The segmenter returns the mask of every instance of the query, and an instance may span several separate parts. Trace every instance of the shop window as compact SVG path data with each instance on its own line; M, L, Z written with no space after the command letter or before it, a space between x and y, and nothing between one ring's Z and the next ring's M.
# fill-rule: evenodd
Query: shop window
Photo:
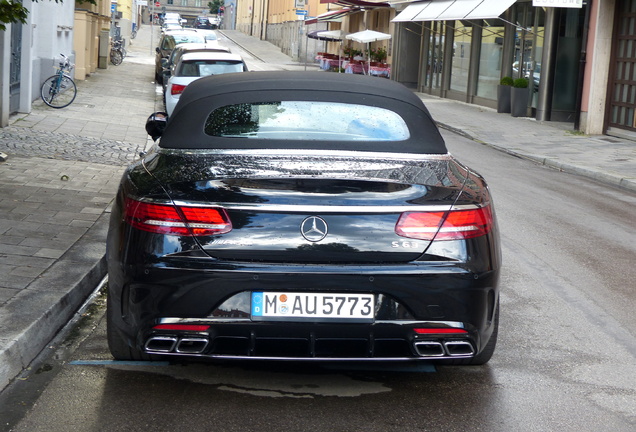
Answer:
M431 89L439 89L441 85L441 77L443 69L444 37L444 26L442 22L434 21L429 24L430 32L428 32L428 44L427 63L425 79L425 87Z
M504 35L504 24L499 20L490 20L493 22L485 21L482 32L479 67L479 77L477 89L477 96L488 99L496 100L497 94L497 86L499 85L501 74L503 49Z
M455 21L453 50L452 61L450 86L451 90L457 91L463 93L467 93L471 51L472 31L472 27L466 26L460 21Z

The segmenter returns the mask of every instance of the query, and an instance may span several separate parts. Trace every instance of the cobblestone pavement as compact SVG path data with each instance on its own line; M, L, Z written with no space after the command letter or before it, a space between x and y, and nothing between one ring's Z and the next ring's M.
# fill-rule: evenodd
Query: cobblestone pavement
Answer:
M40 157L77 161L92 162L109 165L124 166L135 160L140 152L144 150L145 143L134 143L44 131L35 129L23 128L10 126L6 128L0 128L0 151L12 155Z

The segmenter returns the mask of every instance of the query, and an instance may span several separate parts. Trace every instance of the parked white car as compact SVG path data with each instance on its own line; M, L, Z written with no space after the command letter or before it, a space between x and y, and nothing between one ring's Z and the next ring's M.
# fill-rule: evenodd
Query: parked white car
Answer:
M240 55L223 52L194 52L183 54L174 68L174 72L168 81L165 94L165 104L168 115L171 115L181 95L188 84L202 77L213 75L241 72L247 71L247 67Z
M163 91L165 97L166 88L170 77L174 72L174 70L182 55L187 53L198 52L225 52L230 53L232 49L221 45L215 41L211 42L205 43L185 43L176 45L168 58L162 60L162 64L163 70L162 75Z

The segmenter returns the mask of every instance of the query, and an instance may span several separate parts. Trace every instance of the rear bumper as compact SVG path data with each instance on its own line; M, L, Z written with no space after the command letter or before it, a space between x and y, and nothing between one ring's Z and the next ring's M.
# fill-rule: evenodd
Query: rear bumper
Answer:
M180 262L177 269L161 265L123 269L114 266L109 269L109 293L116 308L112 324L131 346L151 354L244 359L364 360L411 360L418 359L472 357L480 352L491 334L494 308L498 298L498 271L475 273L448 263L423 263L393 266L272 265L213 263L207 260L200 267L194 259L187 266ZM377 296L375 321L371 323L276 322L259 322L250 320L250 291L300 291L372 293ZM156 325L167 323L191 323L209 325L209 329L203 332L155 330ZM440 335L433 334L417 335L413 329L418 327L460 328L466 331L462 334Z

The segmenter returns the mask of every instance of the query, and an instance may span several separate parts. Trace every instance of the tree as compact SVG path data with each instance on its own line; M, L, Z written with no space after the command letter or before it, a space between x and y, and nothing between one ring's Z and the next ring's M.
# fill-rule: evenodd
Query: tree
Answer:
M211 14L218 14L219 10L224 4L224 0L214 0L210 2L208 2L208 7Z
M0 0L0 30L6 30L6 24L19 22L26 23L26 19L28 15L28 10L22 5L21 1L17 0Z

